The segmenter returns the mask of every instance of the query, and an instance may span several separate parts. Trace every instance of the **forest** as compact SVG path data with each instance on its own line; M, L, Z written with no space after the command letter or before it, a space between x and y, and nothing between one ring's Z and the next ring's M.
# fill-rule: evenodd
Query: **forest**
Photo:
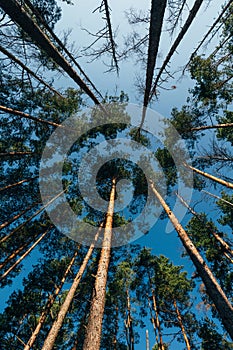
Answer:
M183 0L119 1L101 0L95 3L72 0L0 0L0 188L1 200L0 223L0 286L1 290L0 315L0 350L233 350L233 133L232 86L233 68L233 1L219 1L217 7L214 0ZM75 34L58 26L65 13L83 14L85 10L91 27L77 26ZM118 89L103 87L103 82L120 81ZM187 42L187 52L182 55L182 45L191 32L193 40ZM200 36L193 26L197 20L205 30ZM182 82L186 76L187 96L182 99ZM160 114L164 100L170 109L167 115ZM130 92L121 77L130 80L134 93ZM179 88L182 102L176 104L174 95ZM205 14L211 8L211 21L205 22ZM125 66L130 67L128 77L126 73ZM132 69L137 76L130 76Z

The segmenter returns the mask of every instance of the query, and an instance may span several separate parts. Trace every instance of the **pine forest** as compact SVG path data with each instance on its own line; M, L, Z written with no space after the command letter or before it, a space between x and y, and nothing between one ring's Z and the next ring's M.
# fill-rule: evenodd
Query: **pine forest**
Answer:
M224 0L117 0L84 1L80 0L0 0L0 190L1 200L0 223L0 350L233 350L233 132L232 86L233 66L233 1Z

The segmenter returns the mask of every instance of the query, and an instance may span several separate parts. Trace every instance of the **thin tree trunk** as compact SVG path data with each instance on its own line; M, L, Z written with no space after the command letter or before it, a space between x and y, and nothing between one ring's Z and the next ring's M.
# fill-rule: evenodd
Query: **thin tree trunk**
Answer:
M79 86L94 102L96 104L101 104L98 100L88 87L69 63L64 57L52 43L49 39L42 31L38 26L28 15L22 8L18 2L14 0L0 0L0 5L4 11L8 14L10 18L20 26L33 40L43 50L61 67L64 69L64 70Z
M8 226L15 221L25 214L27 212L38 204L38 202L37 202L35 203L34 203L21 212L10 219L2 224L0 224L0 230L1 230L6 227Z
M189 237L169 207L151 182L151 188L154 194L157 198L161 204L168 216L171 222L176 230L181 241L183 245L186 250L205 286L207 292L209 296L212 300L218 312L224 326L229 335L233 340L233 308L211 271Z
M6 107L7 106L0 105L0 110L6 113L7 113L22 117L23 118L29 119L39 123L43 123L47 125L52 125L52 126L64 128L64 126L56 123L32 116L30 114L26 113L10 108Z
M37 235L33 237L34 238L25 243L14 251L14 252L7 257L4 261L0 263L0 269L1 269L6 265L13 259L33 241L38 235Z
M56 319L53 324L46 338L42 348L41 350L52 350L56 339L70 306L76 292L78 286L85 270L93 251L95 246L95 242L96 242L102 229L102 225L101 225L95 236L93 243L91 244L79 270L67 295L61 307Z
M148 56L147 60L146 81L145 86L144 99L142 117L141 123L139 129L141 129L143 125L145 119L146 113L146 107L148 106L150 93L153 79L155 65L158 52L159 44L161 35L163 20L166 8L167 0L152 0L151 5L150 24L149 35Z
M178 322L179 324L179 326L182 332L183 336L186 346L187 350L191 350L191 348L189 340L187 335L186 332L183 322L181 314L177 305L176 300L174 300L173 304L175 308L176 313Z
M3 237L0 241L0 244L4 242L10 238L16 232L23 227L35 217L39 215L43 210L51 204L65 192L67 190L64 190L61 192L49 201L44 205L35 213L23 223L20 225L7 235Z
M48 233L50 231L51 227L46 231L45 231L35 243L19 258L9 269L0 276L0 281L4 279L18 264L21 263L22 260L26 258L30 253L40 242Z
M7 50L0 45L0 51L5 55L12 60L22 68L28 73L45 86L54 93L58 95L59 97L63 98L63 96L46 82L41 78L25 65L17 58Z
M203 0L196 0L193 6L185 23L177 37L170 50L163 63L155 80L152 90L151 89L150 100L151 100L153 96L156 92L156 89L161 76L168 64L171 58L175 52L178 46L182 40L187 31L191 25L203 2Z
M209 229L209 230L211 233L215 238L222 246L226 252L228 252L233 258L233 251L227 243L213 230ZM204 224L206 223L203 221L201 216L191 208L181 196L177 193L176 194L178 198L179 198L181 202L185 207L189 209L189 210L198 220ZM230 260L228 255L228 259L232 262L231 258ZM224 255L227 257L227 256L225 253Z
M116 54L116 46L113 35L112 27L110 17L110 13L109 9L108 2L107 0L103 0L104 5L105 9L106 20L108 29L110 44L111 44L112 58L118 75L119 71L119 69L118 62Z
M158 331L159 341L158 346L159 344L159 350L165 350L162 336L161 327L159 318L159 314L158 310L157 303L154 290L152 288L152 295L153 307L155 314L156 318L155 319L156 323L155 324Z
M67 55L79 70L86 80L99 95L102 99L103 97L92 82L88 77L79 64L73 56L68 50L66 47L53 31L49 26L40 13L33 5L30 1L31 0L24 0L24 2L36 16L37 18L49 33L52 37L58 44L61 48Z
M201 175L220 184L229 188L233 189L233 184L231 183L216 177L205 172L191 166L186 163L184 163L184 166L188 168L196 173Z
M149 339L149 332L150 331L146 330L146 350L150 350Z
M18 186L24 183L29 182L33 180L38 179L38 176L34 177L30 177L32 178L22 180L17 182L13 184L8 185L2 188L0 188L0 192L3 191L7 190L14 187Z
M29 151L16 151L14 152L0 153L0 157L6 157L19 156L33 154L33 152Z
M90 311L87 328L83 348L83 350L99 350L100 348L102 325L102 321L104 312L105 300L106 287L111 251L112 229L113 222L114 206L116 187L116 181L114 178L112 181L112 186L109 203L108 210L106 217L106 222L101 252L95 282L91 304Z
M119 310L118 306L115 307L116 311L115 324L114 330L113 341L113 350L117 350L117 336L119 328L118 321L119 323Z
M134 350L134 334L132 321L131 312L130 297L128 289L126 290L127 302L127 319L125 323L126 330L127 336L127 340L129 348L129 350Z
M233 123L226 123L224 124L208 125L206 125L198 127L191 128L190 131L199 131L211 129L216 129L233 127Z
M37 325L26 345L23 350L30 350L33 346L40 331L42 327L45 322L47 316L56 299L62 288L71 269L73 265L78 254L78 250L76 250L66 269L58 287L55 289L54 293L50 295L48 299L44 309L40 317Z
M201 191L219 200L220 201L221 201L233 207L233 203L230 202L220 197L205 190L203 190Z
M193 58L196 54L209 35L220 21L224 14L230 6L232 4L232 0L230 0L227 4L223 9L222 11L218 17L214 22L199 44L197 48L195 50L191 55L188 62L184 68L183 71L183 73L190 64Z

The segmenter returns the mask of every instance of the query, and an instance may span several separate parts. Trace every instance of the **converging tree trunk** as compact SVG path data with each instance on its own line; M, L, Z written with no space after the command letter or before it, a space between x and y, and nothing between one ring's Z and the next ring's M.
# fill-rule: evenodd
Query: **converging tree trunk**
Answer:
M22 8L18 2L14 0L8 0L7 2L4 0L0 0L0 5L4 11L8 14L10 18L22 28L33 40L43 50L61 67L62 67L67 74L78 84L81 89L93 100L95 104L101 104L92 92L69 63L62 55L45 34L41 30L37 25L28 15Z
M62 326L64 320L68 311L75 294L81 279L88 263L94 249L95 245L96 242L102 229L102 225L101 225L97 232L92 244L91 244L85 257L73 282L72 286L71 286L67 295L61 307L56 319L53 324L50 330L41 350L52 350L58 334Z
M187 350L191 350L191 348L189 340L187 335L186 332L183 322L181 314L177 305L176 299L175 301L174 299L173 303L177 317L177 318L179 325L180 328L186 345Z
M18 260L5 272L0 276L0 281L7 277L10 272L15 269L15 267L21 263L30 253L40 242L48 233L50 231L51 227L49 227L49 229L44 232L39 238Z
M37 175L36 177L32 177L27 179L21 180L13 184L6 185L5 187L1 188L0 187L0 192L3 191L7 190L14 187L18 186L24 183L32 181L39 178L38 177Z
M11 53L0 45L0 51L5 55L12 60L17 64L24 70L29 74L35 78L37 80L44 85L50 90L54 93L58 95L59 97L63 98L63 96L46 82L36 74L24 64L16 57Z
M162 197L156 189L151 181L151 188L154 194L157 198L161 204L178 234L179 237L183 245L191 259L195 267L205 286L207 292L209 296L212 300L215 306L218 311L220 317L225 328L233 340L233 308L214 276L202 257L185 231L171 210Z
M27 220L17 227L11 232L7 235L3 237L0 241L0 243L2 243L6 241L16 233L14 232L16 232L22 228L29 222L34 218L40 214L43 211L58 198L67 190L64 190L61 192L49 201L44 205L30 217Z
M114 206L116 187L116 180L113 178L108 209L106 216L106 221L103 241L102 246L101 253L98 266L92 298L89 317L86 332L83 348L83 350L99 350L101 341L102 322L103 318L105 302L106 286L107 282L108 270L110 259L111 250L112 230L113 222Z
M198 174L203 176L220 184L229 188L233 189L233 184L231 183L214 176L207 173L191 166L186 163L185 162L184 166Z
M128 347L129 350L134 350L134 334L132 318L131 313L131 309L130 298L129 291L127 288L126 292L127 304L127 318L125 322L126 334L127 341Z
M74 254L68 265L66 269L59 285L55 290L53 294L50 295L43 311L40 317L37 325L32 334L25 347L24 346L24 350L30 350L33 346L40 331L42 327L45 322L47 316L56 299L62 288L71 269L73 265L78 254L79 249L77 249Z
M150 93L154 74L154 72L159 45L162 29L163 20L166 8L167 0L152 0L151 5L150 24L149 35L148 56L147 60L146 79L145 87L143 108L142 119L140 126L141 129L145 120L146 112L146 107L148 106Z
M26 209L22 211L18 214L14 215L12 218L5 222L1 224L0 225L0 230L1 230L6 227L10 225L12 223L18 219L34 207L39 203L37 202L34 203L26 208Z

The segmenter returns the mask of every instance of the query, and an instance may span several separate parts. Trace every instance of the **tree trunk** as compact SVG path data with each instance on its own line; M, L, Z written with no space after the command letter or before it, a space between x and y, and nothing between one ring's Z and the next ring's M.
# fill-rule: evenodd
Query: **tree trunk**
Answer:
M40 214L43 210L51 204L65 192L67 190L64 190L61 192L49 201L44 205L35 213L23 223L17 227L11 232L7 235L3 237L0 241L0 243L2 243L9 239L13 234L23 227L35 217Z
M178 322L183 335L187 350L191 350L191 348L188 337L186 333L182 318L181 314L177 305L176 300L174 300L173 304L175 308L176 313Z
M116 311L115 324L114 330L113 341L113 350L117 350L117 336L119 328L118 321L119 323L119 310L118 306L115 307Z
M73 265L78 254L78 250L76 250L61 280L60 284L55 290L53 294L49 296L49 298L46 304L43 312L42 312L37 325L26 345L23 350L30 350L30 348L32 348L35 341L43 325L50 310L62 288L71 269Z
M10 108L6 107L2 105L0 105L0 110L6 113L7 113L22 117L23 118L29 119L39 123L43 123L47 125L52 125L52 126L64 128L65 127L61 125L56 123L32 116L26 113Z
M117 73L117 74L119 73L119 69L118 62L116 54L116 43L115 43L113 34L111 22L110 17L110 12L108 2L107 0L103 0L104 5L105 9L106 20L108 29L109 39L111 46L112 55L112 59L114 63Z
M103 97L92 82L85 73L77 61L58 37L57 36L49 26L40 13L33 5L30 0L24 0L24 2L36 16L37 18L49 33L53 39L57 42L60 47L67 55L79 70L86 80L98 94L102 99Z
M207 178L216 182L229 188L233 189L233 184L229 182L223 180L207 173L191 166L186 163L184 163L184 166L198 174L199 174Z
M149 332L150 331L146 330L146 350L150 350L149 339Z
M86 333L83 348L83 350L99 350L101 341L102 321L104 312L106 288L107 278L111 252L112 228L113 222L114 206L116 187L116 181L114 178L112 181L112 186L109 203L108 210L106 217L106 222L101 252L95 282L91 304L90 311Z
M36 23L35 23L15 0L0 0L0 5L4 11L8 14L10 18L22 28L33 40L43 50L63 69L96 104L101 104L98 100L88 87L69 63L62 55L45 34L41 30Z
M209 229L209 230L211 233L222 246L226 252L228 252L233 258L233 251L227 243L213 230ZM189 209L189 210L198 220L204 224L205 224L199 214L193 210L186 202L177 192L176 194L177 196L185 207ZM230 261L229 257L228 258Z
M35 203L34 203L21 212L10 219L2 224L0 224L0 230L1 230L6 227L8 226L15 221L25 214L27 212L38 204L38 202L37 202Z
M134 334L132 320L131 314L131 310L130 299L129 291L127 288L126 292L127 300L127 319L125 323L126 333L129 350L134 350Z
M221 201L233 207L233 203L232 203L228 201L223 198L220 197L205 190L200 190L203 192L219 200L220 201Z
M159 344L159 350L165 350L164 346L163 341L162 335L160 322L159 318L159 314L158 310L157 303L154 290L152 290L152 295L153 307L155 314L156 318L155 319L156 322L155 323L156 328L158 331L159 341L158 346Z
M29 151L11 151L13 152L1 153L0 152L0 157L8 157L19 156L33 154L33 152Z
M233 127L233 123L226 123L224 124L210 125L191 128L190 131L199 131L211 129L215 129L226 128Z
M193 21L203 2L203 0L196 0L193 6L185 23L172 46L163 63L162 66L159 71L155 80L150 96L150 101L156 92L156 90L157 86L162 74L164 71L174 53L175 53L178 46L182 40L187 31L191 25Z
M38 178L38 176L34 177L30 177L32 178L22 180L17 182L13 184L8 185L2 188L0 188L0 192L3 191L7 190L14 187L21 185L23 183L29 182L34 180Z
M51 227L49 227L49 229L43 233L37 241L22 255L9 269L0 276L0 281L4 279L24 258L30 254L30 253L39 243L48 233L50 231Z
M33 239L37 237L39 235L37 235L33 237L34 238L30 240L18 248L4 260L4 261L0 263L0 269L1 269L13 259L24 249L33 241Z
M218 17L211 26L207 33L205 35L199 43L197 47L191 55L188 62L185 66L183 70L183 75L184 73L184 72L190 64L193 58L197 53L198 51L201 47L211 32L215 29L217 25L220 21L224 14L228 9L230 6L232 2L232 0L230 0L227 4L223 9L219 16Z
M149 36L148 55L147 62L146 79L144 97L143 110L141 123L139 128L141 129L143 125L145 119L146 113L146 108L149 102L149 97L151 89L156 61L159 45L161 35L163 20L167 2L167 0L152 0L151 5L150 23Z
M45 86L54 93L58 95L59 97L63 98L63 96L57 91L53 88L41 78L31 70L25 65L17 58L7 50L0 45L0 51L5 55L12 60L22 68L28 73Z
M67 295L61 307L56 319L53 324L49 332L41 350L52 350L56 339L70 306L76 292L78 286L91 256L94 249L95 243L97 240L102 229L102 225L101 225L95 236L93 243L91 244L79 270Z
M151 182L151 188L153 192L161 204L168 216L171 222L176 230L181 241L183 245L191 259L195 267L205 286L207 292L209 296L212 300L218 312L224 326L229 335L233 340L233 308L211 271L208 267L186 232L181 225L169 207Z

